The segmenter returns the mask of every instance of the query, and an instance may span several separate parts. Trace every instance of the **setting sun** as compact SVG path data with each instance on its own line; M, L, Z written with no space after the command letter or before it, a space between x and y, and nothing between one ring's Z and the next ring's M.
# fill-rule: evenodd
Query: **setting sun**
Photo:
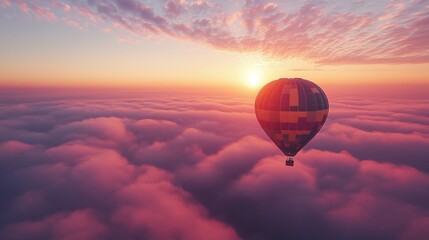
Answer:
M256 71L251 71L253 72L248 73L246 81L248 87L251 88L256 88L260 86L261 82L261 73Z

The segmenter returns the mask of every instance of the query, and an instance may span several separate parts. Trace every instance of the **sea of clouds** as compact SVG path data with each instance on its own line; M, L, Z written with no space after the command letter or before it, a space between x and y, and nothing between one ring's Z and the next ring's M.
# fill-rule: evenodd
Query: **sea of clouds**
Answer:
M21 97L13 94L1 96L0 102L0 239L207 239L248 239L253 240L288 239L426 239L429 233L429 101L404 99L336 97L330 99L330 115L324 127L308 146L297 155L295 167L284 167L285 158L260 128L254 116L253 97L207 96L161 93L157 94L135 93L121 96L87 97Z

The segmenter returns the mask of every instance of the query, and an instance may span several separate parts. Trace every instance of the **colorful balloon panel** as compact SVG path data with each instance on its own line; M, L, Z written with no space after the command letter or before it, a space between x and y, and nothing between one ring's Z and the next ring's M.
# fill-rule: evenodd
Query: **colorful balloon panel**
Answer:
M258 122L269 137L279 148L286 156L295 156L321 129L327 118L329 110L329 105L327 97L321 88L314 83L310 81L298 78L282 78L269 83L261 89L256 98L255 103L255 111Z

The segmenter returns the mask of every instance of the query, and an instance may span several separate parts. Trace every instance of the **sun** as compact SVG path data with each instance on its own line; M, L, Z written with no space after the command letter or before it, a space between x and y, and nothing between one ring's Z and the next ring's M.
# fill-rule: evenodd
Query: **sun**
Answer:
M261 82L261 73L257 71L251 71L253 72L249 72L246 79L247 86L250 88L258 88L260 86Z

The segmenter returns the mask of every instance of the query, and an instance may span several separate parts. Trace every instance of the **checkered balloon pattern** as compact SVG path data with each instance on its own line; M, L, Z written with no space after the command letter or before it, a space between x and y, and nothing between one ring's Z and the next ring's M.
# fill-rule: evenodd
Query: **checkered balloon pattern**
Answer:
M327 118L329 110L329 105L327 97L321 88L313 82L298 78L282 78L271 82L264 86L257 95L255 102L255 111L257 119L259 123L265 132L270 138L286 156L295 156L321 129Z

